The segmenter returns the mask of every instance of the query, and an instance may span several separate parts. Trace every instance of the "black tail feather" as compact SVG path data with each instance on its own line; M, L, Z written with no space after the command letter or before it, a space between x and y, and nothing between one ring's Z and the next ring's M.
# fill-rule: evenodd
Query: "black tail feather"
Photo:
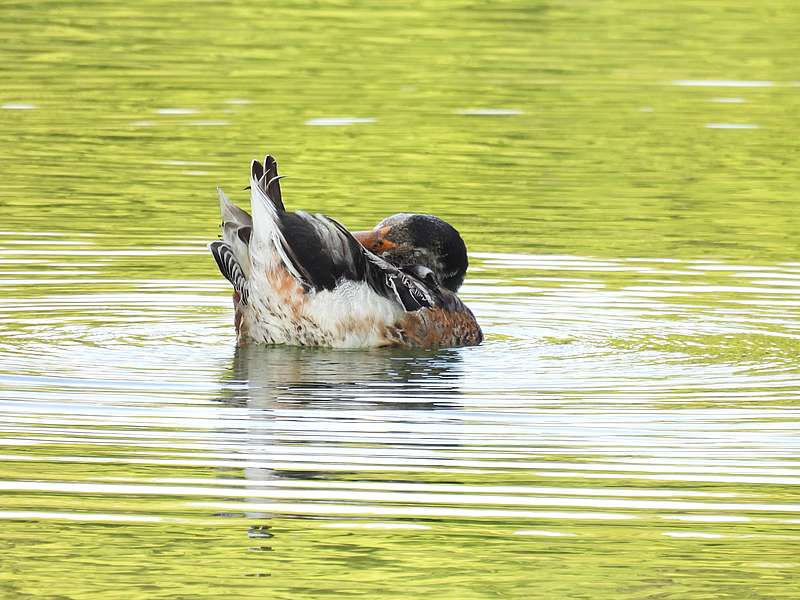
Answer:
M263 166L258 160L253 160L251 164L251 177L258 187L281 213L286 210L282 200L282 196L280 186L280 179L283 177L278 175L276 160L271 155L267 155L264 160Z
M266 189L268 197L282 210L285 210L282 200L282 196L279 182L280 176L278 175L277 162L273 156L267 155L264 160Z

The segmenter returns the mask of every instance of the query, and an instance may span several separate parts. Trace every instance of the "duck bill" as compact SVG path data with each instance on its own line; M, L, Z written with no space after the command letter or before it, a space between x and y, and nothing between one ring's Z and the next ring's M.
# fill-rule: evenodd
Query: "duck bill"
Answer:
M386 234L390 228L385 227L380 229L367 231L358 231L352 232L353 236L359 241L363 247L375 254L381 254L390 250L397 245L385 238Z

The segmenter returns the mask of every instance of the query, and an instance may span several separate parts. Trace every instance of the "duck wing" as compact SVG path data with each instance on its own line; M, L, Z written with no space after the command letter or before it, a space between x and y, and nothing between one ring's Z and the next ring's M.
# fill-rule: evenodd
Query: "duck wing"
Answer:
M332 218L319 214L286 211L282 199L276 160L268 155L263 164L256 160L252 161L250 183L252 216L231 202L222 190L218 188L222 225L222 240L208 245L221 272L239 293L242 303L247 304L253 273L265 273L278 262L302 285L305 292L335 290L343 281L363 282L379 295L398 303L406 312L439 305L446 300L435 281L429 276L406 269L402 271L365 249L344 226Z
M249 239L249 252L254 264L272 265L276 257L306 291L335 290L343 281L364 282L377 294L396 301L408 312L434 306L437 301L437 293L430 285L398 269L365 249L344 226L332 218L319 214L286 211L281 196L276 161L267 155L263 165L256 160L251 163L251 206L253 211L252 234Z

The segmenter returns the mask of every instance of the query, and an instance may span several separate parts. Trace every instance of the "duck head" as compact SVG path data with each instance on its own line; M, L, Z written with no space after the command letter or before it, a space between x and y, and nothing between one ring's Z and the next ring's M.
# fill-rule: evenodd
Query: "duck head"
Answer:
M456 292L463 282L468 266L466 246L458 231L442 219L431 215L402 213L387 218L378 223L372 231L358 231L353 234L365 248L397 267L403 269L421 266L430 269L443 287Z

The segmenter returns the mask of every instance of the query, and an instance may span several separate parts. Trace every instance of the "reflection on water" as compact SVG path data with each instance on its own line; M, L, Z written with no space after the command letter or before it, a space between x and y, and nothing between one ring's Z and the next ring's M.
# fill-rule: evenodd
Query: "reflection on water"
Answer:
M718 260L606 259L565 256L478 253L473 256L474 273L464 292L490 336L482 347L423 352L233 347L228 291L217 279L169 280L120 278L115 275L131 255L120 251L94 263L90 276L79 268L96 239L61 245L61 237L34 238L22 233L9 235L0 251L16 248L14 241L45 239L14 254L37 262L33 287L15 264L3 263L0 337L3 341L0 414L4 535L22 562L33 558L21 549L47 527L65 541L50 550L59 562L39 572L69 579L77 539L83 556L115 566L132 586L143 585L136 568L161 548L168 548L158 586L195 577L192 565L199 561L209 573L198 578L213 588L213 573L222 568L249 593L275 589L315 595L343 590L334 567L372 557L365 573L383 579L426 573L432 578L412 584L416 594L436 590L455 571L464 585L489 585L499 576L511 586L538 585L559 595L568 581L584 582L582 571L598 572L620 562L638 566L637 585L651 586L664 568L727 577L726 560L736 560L736 571L793 588L800 508L793 490L800 482L797 395L798 300L799 264L733 264ZM189 241L156 251L139 246L136 260L170 260L203 252L201 244ZM519 566L535 558L542 563L537 575ZM480 575L487 562L497 565L491 578ZM364 585L380 596L378 581ZM694 589L715 589L706 579Z
M373 405L377 408L412 409L453 408L458 396L460 353L456 350L405 352L384 349L351 351L338 351L327 349L284 347L268 347L251 345L236 348L229 382L239 382L247 390L243 398L240 391L233 394L232 401L238 404L263 409L298 406L320 409L339 409L356 406L363 407Z
M640 2L483 4L451 2L372 6L281 3L254 20L253 5L195 3L189 16L178 3L148 0L144 4L48 2L4 8L0 121L3 185L0 189L0 542L4 566L0 596L118 597L434 598L797 598L800 530L800 295L796 198L797 110L796 3L677 2L665 7ZM328 213L358 230L401 210L436 213L460 226L473 254L463 294L488 335L481 347L426 352L234 347L230 293L204 246L218 231L214 186L244 187L247 161L267 151L280 157L289 206Z

